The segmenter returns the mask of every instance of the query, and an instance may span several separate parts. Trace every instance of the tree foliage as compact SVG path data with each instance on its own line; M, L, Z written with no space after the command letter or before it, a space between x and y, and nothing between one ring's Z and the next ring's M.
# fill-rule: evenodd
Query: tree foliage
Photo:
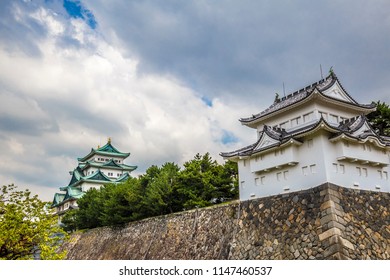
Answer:
M78 202L79 209L75 212L69 211L62 220L68 230L118 225L148 217L167 214L194 208L202 207L238 198L237 169L237 164L229 161L222 165L213 160L208 153L204 155L197 154L192 160L185 163L182 171L177 164L170 162L166 163L159 167L154 165L148 168L145 173L138 178L131 178L126 182L119 184L110 184L103 186L100 190L94 189L89 190Z
M31 196L30 191L26 190L22 191L18 190L16 186L13 185L3 186L0 192L0 259L14 260L21 259L33 259L38 256L41 259L61 259L65 257L66 252L58 253L57 252L62 240L66 236L64 231L58 226L57 219L48 209L47 204L39 199L37 195Z
M372 112L367 116L372 126L373 126L377 133L381 135L390 136L390 109L389 105L384 102L380 101L376 102L377 107L376 111Z
M237 197L237 184L235 184L234 179L236 178L234 172L238 169L232 169L233 163L222 165L219 164L209 156L209 152L204 155L197 154L193 160L189 161L184 164L185 169L181 172L179 177L180 191L184 197L184 201L183 205L185 209L209 206L213 204L220 203Z
M178 183L178 176L180 169L175 163L166 163L160 168L153 166L146 172L147 179L146 177L147 182L145 195L143 201L144 207L147 211L146 216L150 216L161 215L176 212L182 210L182 199L180 194L178 191L179 186ZM140 180L143 180L142 176Z

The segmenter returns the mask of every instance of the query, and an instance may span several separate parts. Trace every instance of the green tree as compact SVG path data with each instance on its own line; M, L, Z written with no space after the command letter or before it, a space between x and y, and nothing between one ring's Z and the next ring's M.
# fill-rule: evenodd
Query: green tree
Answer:
M159 167L154 165L147 169L145 173L137 179L131 178L122 184L108 184L98 189L90 189L78 202L79 210L73 213L70 212L63 217L62 221L65 225L66 230L89 228L118 225L148 217L176 212L197 207L202 207L238 198L237 164L229 161L222 165L218 164L207 152L205 155L197 154L194 159L185 163L183 171L174 163L169 162Z
M72 232L78 229L79 228L78 215L78 211L77 209L74 209L67 211L62 217L61 221L63 229L67 232Z
M46 203L41 201L37 195L32 196L29 190L19 191L15 185L3 186L0 192L0 259L16 260L19 259L32 259L38 255L40 259L61 259L65 257L66 252L58 253L57 251L66 234L59 226L57 222L57 217L51 213Z
M172 163L166 163L160 168L153 166L152 165L151 170L147 170L146 174L153 174L153 177L148 176L148 184L146 190L146 195L144 199L144 205L148 212L148 216L161 215L180 211L183 209L182 200L182 196L178 192L178 187L177 180L180 169L176 164Z
M140 210L141 210L142 197L141 195L142 191L139 182L136 178L131 178L124 183L118 184L111 184L104 186L101 190L101 195L104 200L102 201L103 205L103 210L100 218L102 225L107 225L107 226L124 224L128 222L140 219L143 216Z
M223 165L218 165L218 175L216 185L215 203L221 203L225 201L233 200L234 199L238 199L239 194L238 187L238 167L236 162L231 161L227 160Z
M180 173L179 178L179 183L180 185L179 192L183 194L185 200L183 204L185 209L189 209L197 207L203 207L222 202L236 197L237 189L234 180L235 173L234 164L230 163L223 167L210 157L209 153L202 155L199 154L195 155L194 159L185 163L184 168Z
M389 105L384 102L378 101L377 103L376 101L377 109L377 110L367 115L368 119L369 119L370 123L376 131L378 133L381 135L390 136L390 110Z
M144 211L142 208L143 194L144 192L138 179L134 178L130 178L125 182L118 184L108 184L103 186L99 189L91 189L87 191L83 197L78 200L78 205L79 209L72 213L69 211L62 220L65 229L70 230L92 228L106 226L120 225L132 221L138 220L145 217Z
M104 199L100 191L100 190L92 188L87 191L77 202L79 208L77 212L76 218L75 218L78 229L93 228L98 227L103 225L100 218L103 212L103 201Z

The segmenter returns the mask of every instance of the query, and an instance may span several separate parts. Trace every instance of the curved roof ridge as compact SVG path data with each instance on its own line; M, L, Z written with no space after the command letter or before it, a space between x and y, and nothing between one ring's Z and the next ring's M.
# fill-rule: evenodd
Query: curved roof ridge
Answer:
M130 174L128 172L124 172L126 173L123 173L120 177L115 180L115 182L122 182L128 179L129 177L130 179Z
M263 132L273 139L278 140L284 135L282 134L286 134L286 131L284 129L278 128L274 128L270 126L266 125L264 125L263 130Z
M246 124L257 120L268 115L290 106L298 103L304 100L310 96L314 93L318 94L325 98L339 102L368 109L373 109L375 104L361 104L351 97L342 85L334 72L331 72L327 77L316 82L312 84L290 94L285 97L283 97L279 100L277 100L270 106L268 108L257 114L253 114L249 117L240 118L239 120L242 124ZM336 83L337 83L350 101L339 99L332 97L322 92L332 87Z
M99 168L97 171L91 174L84 177L82 178L85 180L92 180L103 181L107 181L111 182L111 181Z
M83 162L87 160L89 158L96 154L100 155L111 156L123 157L124 158L128 157L131 154L129 153L125 153L121 152L117 149L111 144L111 141L107 142L103 147L96 148L98 149L91 148L91 150L87 155L83 157L79 157L78 160L79 162Z
M333 81L333 77L337 77L331 74L327 76L327 77L300 89L282 98L278 101L276 101L270 106L268 108L257 114L254 114L250 117L244 118L240 118L240 122L247 122L261 117L278 110L284 108L301 100L305 98L311 94L315 88L322 90L321 84L322 86L325 82L325 85L329 84Z
M103 163L102 166L106 167L107 166L114 166L120 168L122 167L118 164L118 163L113 160L115 159L111 159L108 161Z

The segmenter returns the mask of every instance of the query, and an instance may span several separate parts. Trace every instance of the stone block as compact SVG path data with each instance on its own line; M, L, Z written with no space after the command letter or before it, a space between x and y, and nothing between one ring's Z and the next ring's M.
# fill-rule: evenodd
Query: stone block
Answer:
M345 226L344 226L340 223L336 221L331 221L327 224L328 226L328 228L332 228L334 227L340 229L341 231L345 231Z
M337 221L337 218L335 214L329 214L321 218L321 223L322 225L327 224L331 221Z
M326 189L325 189L321 191L320 192L320 196L324 196L328 194L329 194L328 189L327 187Z
M326 231L320 234L319 235L319 240L322 241L334 235L341 235L341 230L337 228L331 228Z
M355 246L348 240L340 236L339 239L341 243L343 246L348 248L352 250L355 250Z
M338 198L341 198L341 194L337 191L332 189L329 189L328 193L330 193L328 194Z
M325 202L321 204L320 209L322 211L329 208L334 208L335 206L334 202L329 200L325 201Z
M341 253L343 249L341 245L336 243L336 244L331 245L325 250L324 255L327 258L331 258L332 260L334 256Z

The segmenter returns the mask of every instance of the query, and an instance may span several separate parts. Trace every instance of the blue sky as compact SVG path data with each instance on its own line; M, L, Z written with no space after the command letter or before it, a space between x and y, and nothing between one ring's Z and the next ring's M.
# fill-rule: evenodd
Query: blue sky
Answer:
M63 2L63 6L66 11L69 15L70 16L74 18L80 18L84 20L92 29L95 29L97 24L93 14L90 10L86 9L80 1L64 0Z
M325 76L332 66L345 88L358 102L365 103L380 100L390 103L388 78L390 74L390 24L390 1L315 1L301 0L293 1L245 0L241 1L117 0L113 1L93 0L70 1L49 0L19 1L0 2L0 132L0 180L2 184L14 183L33 190L45 199L50 199L60 186L66 185L70 178L68 173L77 163L76 159L88 153L92 147L105 144L110 136L115 146L123 152L132 152L127 164L140 166L133 175L142 174L150 165L168 162L184 163L198 153L210 152L213 157L220 161L219 153L236 149L255 142L256 132L239 124L238 119L262 111L272 103L276 92L283 94L283 84L287 94L321 79L320 65Z

